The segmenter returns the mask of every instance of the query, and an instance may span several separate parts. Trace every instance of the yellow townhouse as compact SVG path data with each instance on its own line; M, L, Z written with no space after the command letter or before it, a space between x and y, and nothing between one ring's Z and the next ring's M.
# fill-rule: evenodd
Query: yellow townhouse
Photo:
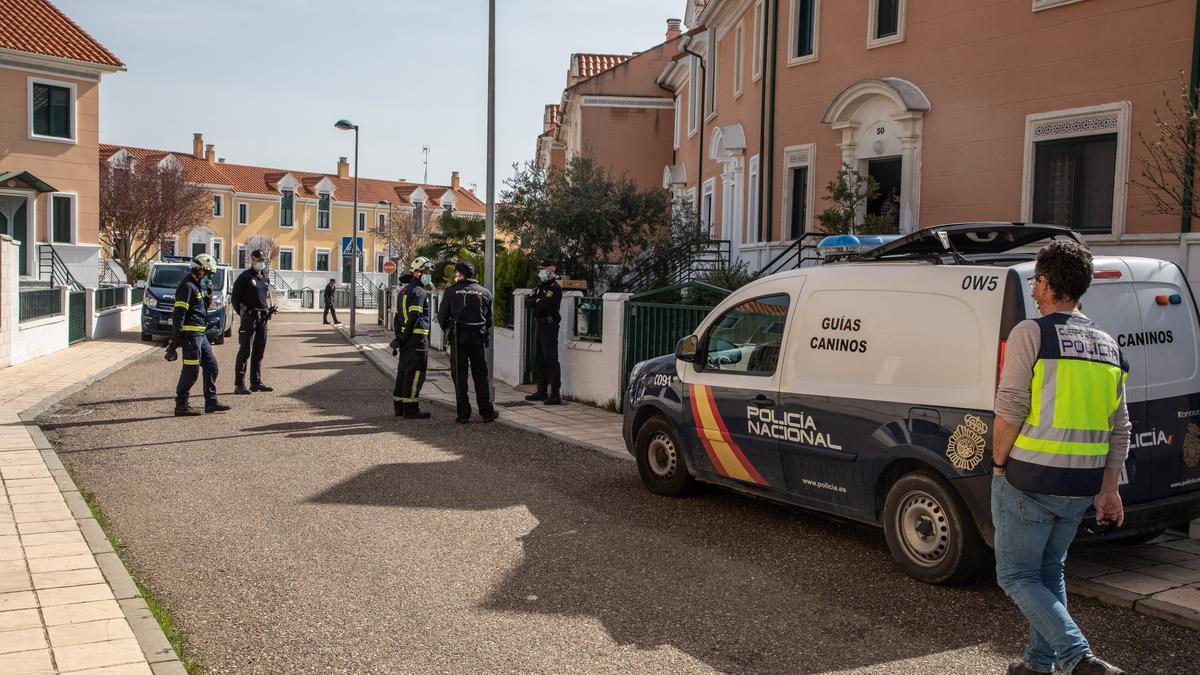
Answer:
M214 145L205 143L202 134L194 134L191 152L176 152L119 145L100 145L100 160L114 164L130 161L178 167L188 181L210 190L212 201L212 218L207 224L163 242L162 254L194 256L205 252L238 269L247 267L251 239L257 236L270 237L278 251L270 267L277 272L276 279L288 289L319 288L332 276L348 282L352 259L351 236L358 236L360 244L360 270L377 285L387 277L381 269L389 256L386 223L393 210L411 219L423 214L451 212L459 216L484 217L485 204L461 185L458 172L452 174L450 185L433 185L359 177L359 223L353 224L354 179L346 157L339 158L334 174L234 164L216 156ZM119 274L113 265L110 274Z

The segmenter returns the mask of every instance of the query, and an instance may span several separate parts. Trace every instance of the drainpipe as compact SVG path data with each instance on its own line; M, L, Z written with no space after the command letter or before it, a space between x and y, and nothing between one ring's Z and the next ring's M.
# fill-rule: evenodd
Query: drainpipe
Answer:
M764 212L764 170L763 161L766 157L767 96L767 64L769 48L769 42L767 37L770 0L766 0L767 4L763 7L763 32L761 62L762 66L760 88L760 137L759 141L760 157L757 204L759 211L756 237L759 243L765 243L767 239L763 234L765 221Z
M1194 193L1195 167L1195 135L1196 131L1190 124L1187 133L1187 151L1185 157L1184 178L1181 223L1181 236L1191 232L1191 227ZM1189 88L1189 101L1191 110L1195 110L1197 105L1197 95L1200 88L1200 0L1197 0L1194 22L1192 61Z
M764 210L765 239L769 241L773 228L773 212L775 154L774 150L775 138L778 44L778 33L779 1L775 0L771 4L772 15L768 24L770 29L770 84L769 99L766 110L767 124L769 131L770 145L763 148L763 153L769 156L766 167L765 198L760 200ZM763 167L760 166L760 185L764 183L761 176ZM767 42L764 38L764 50ZM767 84L764 80L764 92ZM767 65L764 60L764 69ZM762 75L766 78L766 72Z
M704 103L706 96L706 69L704 57L690 49L691 38L689 37L683 47L683 51L697 59L700 65L699 72L700 95L698 101L697 121L699 134L699 145L697 175L697 189L696 212L698 221L702 221L703 195L703 170L705 123ZM697 93L690 90L690 95ZM688 105L692 105L691 100Z

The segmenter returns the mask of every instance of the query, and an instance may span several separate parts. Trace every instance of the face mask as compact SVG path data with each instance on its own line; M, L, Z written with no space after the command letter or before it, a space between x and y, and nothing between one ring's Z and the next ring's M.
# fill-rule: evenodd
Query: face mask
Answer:
M539 270L538 275L539 279L542 281L546 281L549 277L548 273L544 270Z
M420 281L422 285L427 286L432 284L432 278L430 274L425 274L421 276Z
M260 271L261 271L265 269L265 263L259 262L260 263L255 263L253 266L255 270Z

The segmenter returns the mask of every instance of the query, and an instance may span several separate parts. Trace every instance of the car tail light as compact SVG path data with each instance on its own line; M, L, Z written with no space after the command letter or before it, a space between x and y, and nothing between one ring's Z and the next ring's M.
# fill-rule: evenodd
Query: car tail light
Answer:
M1093 273L1093 279L1117 279L1122 277L1122 272L1119 270L1098 270Z
M1180 294L1161 294L1155 296L1155 303L1161 306L1172 305L1178 305L1182 303L1182 298Z
M1000 340L998 346L997 366L996 373L996 385L998 387L1002 374L1005 361L1006 349L1006 340Z

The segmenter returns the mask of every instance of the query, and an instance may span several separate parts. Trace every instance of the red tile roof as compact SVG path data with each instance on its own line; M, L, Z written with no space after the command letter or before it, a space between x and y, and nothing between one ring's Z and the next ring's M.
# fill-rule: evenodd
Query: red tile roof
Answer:
M585 80L621 64L630 59L633 55L620 55L598 54L579 53L571 55L577 70L579 81Z
M0 48L124 69L124 63L47 0L0 0Z
M210 163L186 153L104 144L100 145L100 159L105 161L121 149L126 149L135 160L157 163L169 154L179 160L189 181L213 185L228 185L236 192L249 194L280 195L275 186L288 173L303 185L296 193L300 197L317 198L315 188L321 180L327 178L333 183L335 199L339 201L351 201L354 196L354 178L340 179L337 175L303 171L258 167L228 163ZM446 186L421 185L416 183L365 178L359 177L359 202L363 205L373 205L382 202L411 205L408 198L417 187L423 187L427 194L440 196L451 189ZM485 212L485 204L467 190L461 188L455 192L459 199L454 207L459 211L481 213Z

